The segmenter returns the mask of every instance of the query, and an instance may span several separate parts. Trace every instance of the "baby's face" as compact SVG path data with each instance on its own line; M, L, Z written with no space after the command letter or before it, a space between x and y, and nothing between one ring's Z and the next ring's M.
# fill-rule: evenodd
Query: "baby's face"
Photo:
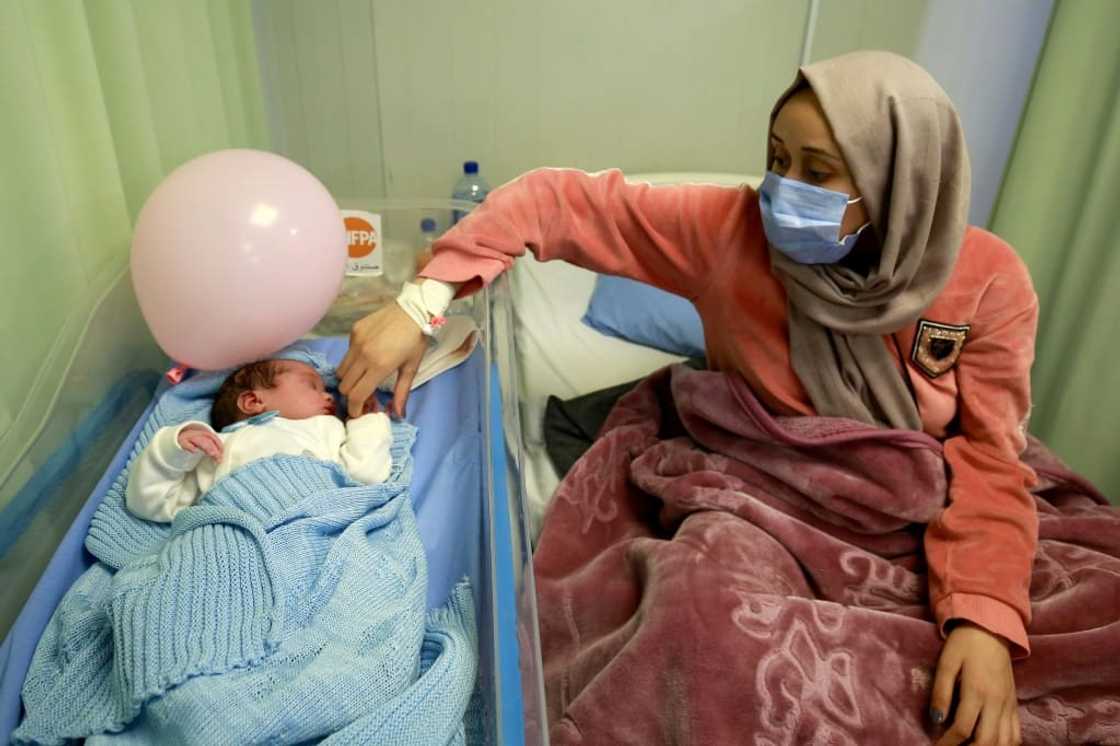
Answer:
M281 370L274 378L275 385L271 388L257 390L257 393L265 405L265 411L277 410L280 416L289 419L303 419L319 415L334 415L336 406L334 399L327 391L321 377L311 365L295 361L276 361Z

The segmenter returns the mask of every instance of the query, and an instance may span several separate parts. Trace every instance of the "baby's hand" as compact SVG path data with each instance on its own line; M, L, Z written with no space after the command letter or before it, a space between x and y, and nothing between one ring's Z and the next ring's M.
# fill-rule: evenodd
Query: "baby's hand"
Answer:
M178 435L178 444L184 450L191 453L195 453L201 451L216 462L220 461L222 454L222 443L219 437L209 430L197 425L191 425L183 429Z

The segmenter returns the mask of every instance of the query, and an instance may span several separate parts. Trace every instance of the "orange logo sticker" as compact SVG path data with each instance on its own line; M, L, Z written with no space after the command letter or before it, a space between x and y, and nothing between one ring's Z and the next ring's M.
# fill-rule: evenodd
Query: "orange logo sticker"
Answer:
M351 215L344 218L345 229L347 230L349 258L358 259L369 256L377 249L380 237L372 224L364 218Z

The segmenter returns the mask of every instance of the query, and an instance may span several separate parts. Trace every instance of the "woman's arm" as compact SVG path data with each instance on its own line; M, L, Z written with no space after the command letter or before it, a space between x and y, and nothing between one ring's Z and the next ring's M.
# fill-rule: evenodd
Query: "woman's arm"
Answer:
M1030 651L1025 629L1030 618L1029 585L1037 541L1038 521L1033 497L1028 493L1035 480L1034 472L1019 460L1026 443L1026 422L1030 408L1030 376L1039 305L1025 267L1012 253L1007 261L1001 263L979 305L970 338L965 344L958 365L960 435L945 441L945 457L950 470L949 504L926 530L925 545L930 572L931 602L941 629L952 619L966 619L1008 639L1021 657Z
M1035 480L1034 472L1019 460L1026 443L1026 423L1030 407L1030 375L1039 306L1026 269L1010 249L1001 243L993 249L999 260L973 321L973 335L964 346L958 366L960 434L945 443L945 456L950 473L949 504L926 530L925 545L929 570L931 603L942 634L949 632L938 662L931 698L931 717L935 723L943 722L957 699L953 720L937 742L938 746L954 746L972 738L978 743L1019 743L1020 728L1011 658L1030 654L1026 629L1031 614L1029 590L1039 525L1031 489Z
M629 277L692 299L701 291L725 242L721 240L741 217L743 194L739 189L709 185L653 185L627 182L618 169L592 174L572 169L537 169L490 193L485 202L433 245L433 260L425 266L422 276L460 285L459 295L470 294L510 267L527 249L543 261L561 259L598 272Z

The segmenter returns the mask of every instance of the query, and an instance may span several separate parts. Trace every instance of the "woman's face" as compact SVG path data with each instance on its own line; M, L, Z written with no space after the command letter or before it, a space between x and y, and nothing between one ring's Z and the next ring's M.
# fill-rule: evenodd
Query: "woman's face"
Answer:
M770 147L773 154L769 168L781 176L848 195L853 199L860 195L833 136L832 131L817 98L811 89L803 88L787 99L775 118L770 134ZM841 226L840 236L853 233L869 221L867 213L862 200L848 205Z

